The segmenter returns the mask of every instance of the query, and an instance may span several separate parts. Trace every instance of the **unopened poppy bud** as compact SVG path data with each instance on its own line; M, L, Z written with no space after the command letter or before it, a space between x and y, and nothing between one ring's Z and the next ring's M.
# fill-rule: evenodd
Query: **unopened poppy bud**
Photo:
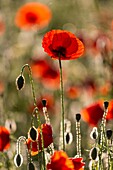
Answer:
M16 167L20 167L21 166L23 162L23 158L21 154L16 154L14 158L14 163Z
M106 131L106 135L108 139L110 139L112 135L112 131L113 130L109 129Z
M109 105L109 102L107 101L105 101L104 104L105 109L107 109Z
M35 167L33 163L31 161L28 165L28 170L35 170Z
M71 132L65 132L65 140L66 144L71 144L73 140L73 137Z
M76 113L76 118L77 122L79 122L81 118L81 114L79 112L77 115Z
M98 134L97 127L94 127L90 134L91 139L95 139L94 140L98 138Z
M90 157L92 160L96 160L98 157L98 149L95 147L91 149L90 153Z
M38 137L38 133L36 128L33 126L32 126L29 131L28 134L28 135L31 139L32 141L36 141Z
M21 76L18 76L16 80L16 84L17 90L21 90L23 87L25 83L25 77L24 79L23 75L19 75Z
M46 102L47 104L46 99L43 99L42 101L43 107L46 107Z

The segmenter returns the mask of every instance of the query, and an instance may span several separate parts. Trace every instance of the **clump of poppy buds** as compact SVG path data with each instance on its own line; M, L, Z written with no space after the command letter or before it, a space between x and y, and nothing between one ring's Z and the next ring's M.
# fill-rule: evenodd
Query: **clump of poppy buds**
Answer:
M16 80L16 84L17 90L21 90L23 88L25 83L25 79L23 75L19 75Z

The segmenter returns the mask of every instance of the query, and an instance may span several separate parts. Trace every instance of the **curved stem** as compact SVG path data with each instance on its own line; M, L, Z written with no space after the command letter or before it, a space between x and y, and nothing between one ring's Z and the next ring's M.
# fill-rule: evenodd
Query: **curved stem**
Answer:
M25 68L26 67L27 67L29 71L30 85L31 83L32 94L34 102L34 105L35 107L32 114L31 123L33 126L33 123L34 111L37 115L37 121L40 128L41 137L42 145L43 159L44 166L44 170L46 170L45 156L44 149L44 143L43 136L42 132L41 123L40 117L38 113L39 113L39 108L38 110L36 99L34 86L34 82L33 81L31 67L28 65L30 64L26 64L22 67L21 74L22 75Z
M22 75L25 67L28 67L29 71L30 75L29 73L30 83L31 85L33 98L34 102L34 106L36 107L37 106L36 102L36 98L35 93L34 85L32 77L31 67L27 64L26 64L22 67L21 74Z
M64 96L63 84L62 71L62 66L61 61L59 56L59 61L60 75L60 90L61 104L61 123L62 129L61 127L62 131L63 143L63 149L65 152L65 139L64 132L65 134L64 121L64 99L63 94Z

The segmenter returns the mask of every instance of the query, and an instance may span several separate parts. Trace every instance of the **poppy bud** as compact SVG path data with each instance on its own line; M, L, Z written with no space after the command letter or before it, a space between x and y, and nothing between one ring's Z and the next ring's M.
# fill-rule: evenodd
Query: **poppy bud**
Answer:
M98 157L98 151L96 147L95 147L91 149L90 153L90 157L92 160L96 160Z
M28 170L35 170L34 164L31 162L28 164Z
M43 99L42 101L43 107L46 107L46 99Z
M37 137L38 139L38 134L37 129L33 126L32 126L29 131L28 134L32 141L36 141Z
M73 139L72 133L69 132L65 132L65 140L66 144L71 144Z
M17 90L21 90L23 87L25 83L25 77L24 79L23 75L19 75L16 80L16 82Z
M109 105L109 102L107 101L105 101L104 104L105 109L107 109Z
M107 138L110 139L112 135L112 130L110 129L109 128L106 132Z
M76 118L77 122L79 122L81 118L81 114L79 112L77 115L76 113Z
M16 167L20 167L21 166L23 162L23 158L21 154L16 154L14 158L14 163Z
M94 127L90 134L90 137L95 140L96 139L98 138L98 134L97 127Z

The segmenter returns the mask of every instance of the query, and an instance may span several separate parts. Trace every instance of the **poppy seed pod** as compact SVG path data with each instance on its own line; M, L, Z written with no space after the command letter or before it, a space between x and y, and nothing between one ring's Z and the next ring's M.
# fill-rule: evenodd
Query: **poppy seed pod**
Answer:
M23 87L25 83L25 79L23 75L19 75L16 80L16 84L17 90L21 90Z
M77 122L79 122L81 118L81 114L79 112L77 115L76 113L76 118Z
M65 132L65 140L66 144L71 144L73 140L73 138L72 133L68 132Z
M113 130L109 129L106 131L106 135L108 139L110 139L112 135L112 131Z

